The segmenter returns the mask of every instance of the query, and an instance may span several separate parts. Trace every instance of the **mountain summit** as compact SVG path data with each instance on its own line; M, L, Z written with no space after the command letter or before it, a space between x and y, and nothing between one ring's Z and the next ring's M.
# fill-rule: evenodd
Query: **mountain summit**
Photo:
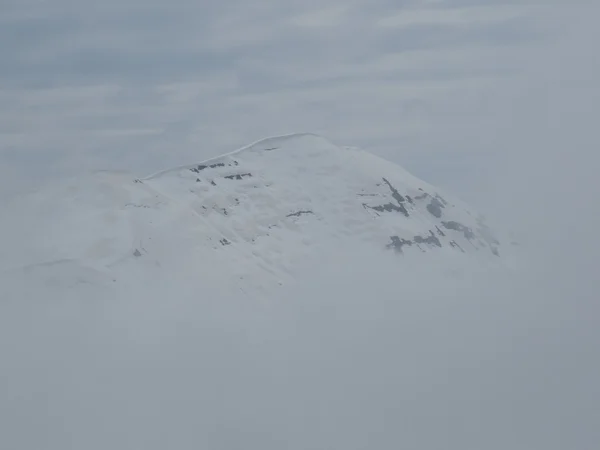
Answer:
M367 245L408 258L417 253L428 253L434 259L440 252L462 254L478 258L502 258L502 245L481 218L465 204L415 177L397 165L359 149L337 146L316 134L295 134L264 139L231 153L199 163L163 171L141 179L124 173L103 172L64 183L21 199L16 210L2 218L5 254L18 255L0 262L3 273L34 273L50 283L78 284L115 283L133 273L144 279L166 271L173 274L193 274L198 284L219 280L225 284L235 282L241 286L260 277L279 282L293 276L295 266L308 256L318 255L321 248L333 245Z

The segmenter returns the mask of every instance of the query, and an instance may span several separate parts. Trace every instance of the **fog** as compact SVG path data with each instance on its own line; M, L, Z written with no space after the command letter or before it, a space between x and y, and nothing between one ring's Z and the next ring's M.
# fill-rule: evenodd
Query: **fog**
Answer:
M567 37L529 61L522 81L490 94L497 116L493 124L473 131L474 142L494 142L488 178L468 188L470 199L500 227L513 230L519 243L508 267L474 267L467 259L442 256L434 262L416 255L411 259L364 246L325 249L298 269L297 281L264 296L244 296L209 285L202 292L188 290L184 273L174 280L148 280L127 292L83 286L73 291L43 288L13 274L2 274L0 293L0 447L8 449L320 449L535 449L596 449L600 440L600 356L598 254L598 155L597 118L599 66L590 53L595 17L578 14Z
M582 280L574 264L530 259L531 269L474 268L469 259L446 261L443 254L434 264L423 255L411 259L361 246L345 250L334 247L300 269L296 283L281 288L273 296L247 297L212 289L191 292L165 279L117 297L86 289L59 297L36 294L3 302L1 318L2 390L2 441L11 448L157 449L162 448L411 448L593 448L598 438L598 392L595 388L599 373L596 282Z

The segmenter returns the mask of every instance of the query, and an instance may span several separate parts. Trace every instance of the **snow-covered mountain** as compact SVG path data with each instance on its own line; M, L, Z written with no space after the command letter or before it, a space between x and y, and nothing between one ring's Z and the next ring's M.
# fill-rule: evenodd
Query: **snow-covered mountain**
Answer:
M510 250L468 206L390 163L359 149L341 148L318 136L304 134L266 139L218 158L140 178L128 173L100 172L71 179L16 199L0 211L0 345L3 387L0 391L0 441L9 443L1 448L92 449L337 449L396 448L404 442L415 448L439 448L431 426L445 435L471 438L484 404L496 406L514 386L498 386L498 378L517 379L519 374L506 374L506 358L529 360L532 353L520 353L514 341L532 332L522 301L528 294L529 278L512 277ZM512 414L515 405L507 401L507 414ZM483 427L481 443L491 434ZM539 309L528 310L539 320Z
M324 248L367 245L406 259L424 252L433 260L443 255L480 260L502 260L504 248L481 217L460 201L413 176L399 166L356 148L340 147L319 136L308 134L296 134L264 139L234 152L204 162L163 171L141 179L127 173L101 172L68 181L17 200L0 219L3 254L11 256L0 259L0 270L4 275L38 277L44 284L71 287L76 285L111 286L121 283L160 278L175 282L179 276L194 280L198 287L209 282L235 289L263 288L282 284L294 278L294 272L302 263L316 258Z

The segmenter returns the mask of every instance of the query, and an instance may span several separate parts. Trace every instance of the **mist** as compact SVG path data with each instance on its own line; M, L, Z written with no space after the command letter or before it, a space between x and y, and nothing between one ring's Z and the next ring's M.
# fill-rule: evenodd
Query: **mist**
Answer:
M520 81L489 93L496 119L490 125L473 130L473 142L492 149L486 179L475 185L454 186L497 224L514 234L507 265L474 266L465 258L452 256L452 269L448 269L445 252L433 263L417 254L410 258L365 246L326 248L298 269L296 280L266 295L243 295L231 287L208 283L203 291L188 291L184 281L195 273L183 271L174 279L133 279L126 291L84 285L70 290L13 273L2 273L0 287L0 447L10 449L306 449L541 449L596 449L600 440L600 356L598 254L598 141L596 125L600 72L591 52L596 16L562 8L569 33L530 60Z
M411 259L365 246L343 250L334 246L300 269L295 283L285 286L271 296L248 297L208 286L203 292L161 291L159 285L176 286L162 279L126 295L111 296L97 291L52 298L40 293L3 302L1 318L2 390L2 440L15 448L243 448L487 448L592 448L597 440L598 398L595 388L599 373L597 318L597 303L590 284L574 285L576 269L564 272L572 264L540 264L540 260L530 260L531 270L493 266L474 269L466 257L449 271L443 254L436 264L418 256Z

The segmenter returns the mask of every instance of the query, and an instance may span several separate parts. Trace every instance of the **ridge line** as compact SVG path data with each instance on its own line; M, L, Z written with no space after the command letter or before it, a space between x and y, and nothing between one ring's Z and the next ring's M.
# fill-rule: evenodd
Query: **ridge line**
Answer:
M220 159L225 157L234 155L243 151L251 148L262 143L277 139L287 139L295 137L311 136L324 138L321 135L309 132L296 132L287 134L267 136L229 152L209 158L199 162L192 163L161 170L138 180L145 181L150 180L173 171L182 170L194 167L200 164L206 164Z

